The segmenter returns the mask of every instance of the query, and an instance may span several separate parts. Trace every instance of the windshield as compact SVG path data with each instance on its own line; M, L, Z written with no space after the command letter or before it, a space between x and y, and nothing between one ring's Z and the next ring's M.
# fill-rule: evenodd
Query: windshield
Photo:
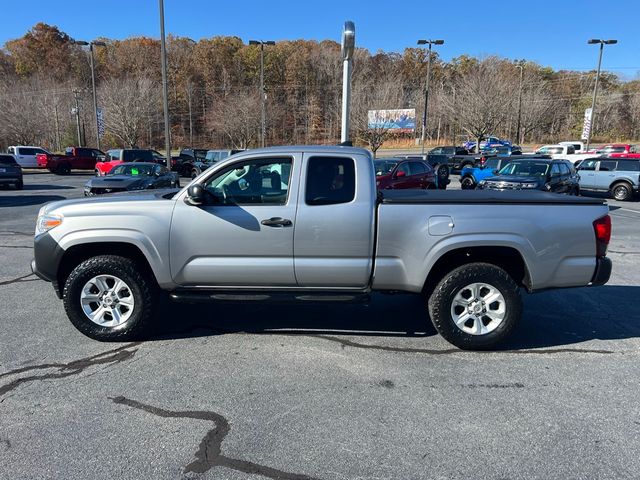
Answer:
M499 164L499 160L497 159L487 159L484 164L484 168L491 170L493 170L497 169Z
M374 165L376 176L387 175L391 173L398 163L398 161L394 160L374 160Z
M112 169L109 173L109 175L120 175L143 176L147 176L152 175L154 167L153 165L127 164L121 164Z
M528 162L511 162L501 169L499 173L501 175L511 175L534 176L546 176L549 167L549 163L526 161Z
M543 147L539 149L538 149L536 153L553 155L554 154L562 154L563 152L563 147Z

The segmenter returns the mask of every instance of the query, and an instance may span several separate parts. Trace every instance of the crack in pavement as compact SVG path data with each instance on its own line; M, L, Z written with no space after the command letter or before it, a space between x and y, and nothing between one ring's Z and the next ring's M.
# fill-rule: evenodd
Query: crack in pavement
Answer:
M185 467L183 473L203 473L215 466L220 466L232 469L243 473L260 475L275 480L318 480L313 477L301 474L287 472L248 461L227 457L221 453L222 443L231 429L229 422L221 415L210 411L171 411L149 405L121 396L107 397L115 403L144 411L163 418L188 418L213 422L215 427L207 432L200 443L199 448L195 455L196 459Z
M0 281L0 286L10 285L11 284L21 282L25 282L41 280L38 278L30 279L26 280L27 278L36 275L33 273L31 273L26 275L9 280L4 281Z
M32 371L36 370L51 369L56 369L59 371L40 375L34 375L18 378L4 385L0 386L0 398L17 387L25 383L41 380L58 379L80 374L88 368L95 365L108 364L117 364L133 358L138 349L128 350L132 347L139 345L142 342L134 342L111 350L65 363L47 363L24 367L0 374L0 378ZM0 404L5 400L1 399Z
M0 236L16 235L17 236L32 236L34 235L33 232L28 232L30 233L25 232L13 231L0 231Z
M347 346L355 348L381 350L394 352L415 353L420 353L432 355L444 355L458 353L466 353L467 351L455 348L449 349L425 349L364 344L341 338L325 335L303 335L312 338L319 338L341 344L344 349ZM562 348L556 348L554 349L530 349L514 350L474 351L469 353L492 354L499 353L522 354L539 354L537 355L560 353L582 353L611 354L616 353L608 350L594 349Z
M33 245L29 245L25 246L21 245L0 245L0 248L18 248L29 249L33 249Z

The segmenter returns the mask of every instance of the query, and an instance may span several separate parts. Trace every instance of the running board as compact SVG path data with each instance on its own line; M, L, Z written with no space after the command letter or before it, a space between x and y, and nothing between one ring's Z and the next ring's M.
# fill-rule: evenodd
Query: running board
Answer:
M339 302L348 303L368 303L371 296L367 293L325 292L314 293L310 292L246 292L242 293L236 292L205 291L183 290L170 292L170 297L173 301L181 303L208 303L212 301L270 303L335 303Z

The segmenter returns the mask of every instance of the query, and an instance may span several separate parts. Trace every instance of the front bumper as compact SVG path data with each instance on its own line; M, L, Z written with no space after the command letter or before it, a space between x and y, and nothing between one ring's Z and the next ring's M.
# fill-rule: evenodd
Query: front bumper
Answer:
M603 285L608 282L610 278L612 270L612 261L607 257L600 257L596 259L596 268L593 276L589 286L598 286Z
M59 245L47 232L35 237L34 244L34 258L31 262L31 269L33 273L43 280L52 283L55 291L58 297L62 298L61 290L58 281L58 271L64 254L64 250Z

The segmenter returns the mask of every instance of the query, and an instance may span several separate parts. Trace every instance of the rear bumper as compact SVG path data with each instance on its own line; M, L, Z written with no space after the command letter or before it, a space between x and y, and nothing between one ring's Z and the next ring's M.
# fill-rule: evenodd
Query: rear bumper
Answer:
M18 175L9 177L6 176L0 177L0 185L13 184L14 184L21 181L22 179L22 175Z
M612 261L607 257L601 257L596 259L596 268L594 274L590 283L590 286L598 286L603 285L608 282L610 278L612 270Z

